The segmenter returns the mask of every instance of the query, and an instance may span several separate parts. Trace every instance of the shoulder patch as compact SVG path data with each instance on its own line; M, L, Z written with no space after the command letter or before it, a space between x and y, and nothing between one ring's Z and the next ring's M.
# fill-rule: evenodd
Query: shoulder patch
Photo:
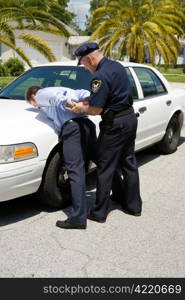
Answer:
M99 90L101 86L102 82L101 80L93 80L91 83L91 88L93 93L97 93Z

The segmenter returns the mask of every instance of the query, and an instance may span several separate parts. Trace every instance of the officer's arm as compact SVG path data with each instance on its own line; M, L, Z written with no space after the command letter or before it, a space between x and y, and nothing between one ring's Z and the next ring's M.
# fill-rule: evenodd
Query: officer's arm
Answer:
M100 74L97 72L91 82L91 94L89 100L89 107L86 112L88 114L96 115L101 114L105 107L107 102L109 91L109 87L107 81L102 74Z
M100 115L103 110L102 108L98 107L89 106L84 112L89 115Z

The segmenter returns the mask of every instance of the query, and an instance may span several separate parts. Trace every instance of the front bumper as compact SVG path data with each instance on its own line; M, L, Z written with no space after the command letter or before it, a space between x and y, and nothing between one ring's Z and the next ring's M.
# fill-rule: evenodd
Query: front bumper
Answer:
M39 161L38 158L28 160L6 164L0 164L0 202L12 199L26 195L31 194L37 191L40 185L44 168L46 161Z

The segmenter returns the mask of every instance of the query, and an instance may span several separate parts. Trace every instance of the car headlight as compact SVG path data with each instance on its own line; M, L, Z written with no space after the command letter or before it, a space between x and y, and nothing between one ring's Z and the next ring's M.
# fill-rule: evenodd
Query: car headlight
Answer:
M37 157L38 156L38 152L36 146L32 143L21 143L23 144L6 145L0 146L0 164L9 163L25 160Z

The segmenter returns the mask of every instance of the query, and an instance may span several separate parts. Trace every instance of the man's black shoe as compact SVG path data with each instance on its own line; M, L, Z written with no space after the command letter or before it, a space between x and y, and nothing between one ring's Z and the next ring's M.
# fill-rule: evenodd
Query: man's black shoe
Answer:
M86 229L86 225L81 224L77 224L71 223L67 220L63 221L58 220L56 223L56 226L64 229Z
M87 219L97 222L102 223L106 222L106 218L104 219L100 219L91 214L88 214L87 217Z
M136 213L126 209L122 208L123 212L130 215L135 216L141 216L141 212L138 212Z

